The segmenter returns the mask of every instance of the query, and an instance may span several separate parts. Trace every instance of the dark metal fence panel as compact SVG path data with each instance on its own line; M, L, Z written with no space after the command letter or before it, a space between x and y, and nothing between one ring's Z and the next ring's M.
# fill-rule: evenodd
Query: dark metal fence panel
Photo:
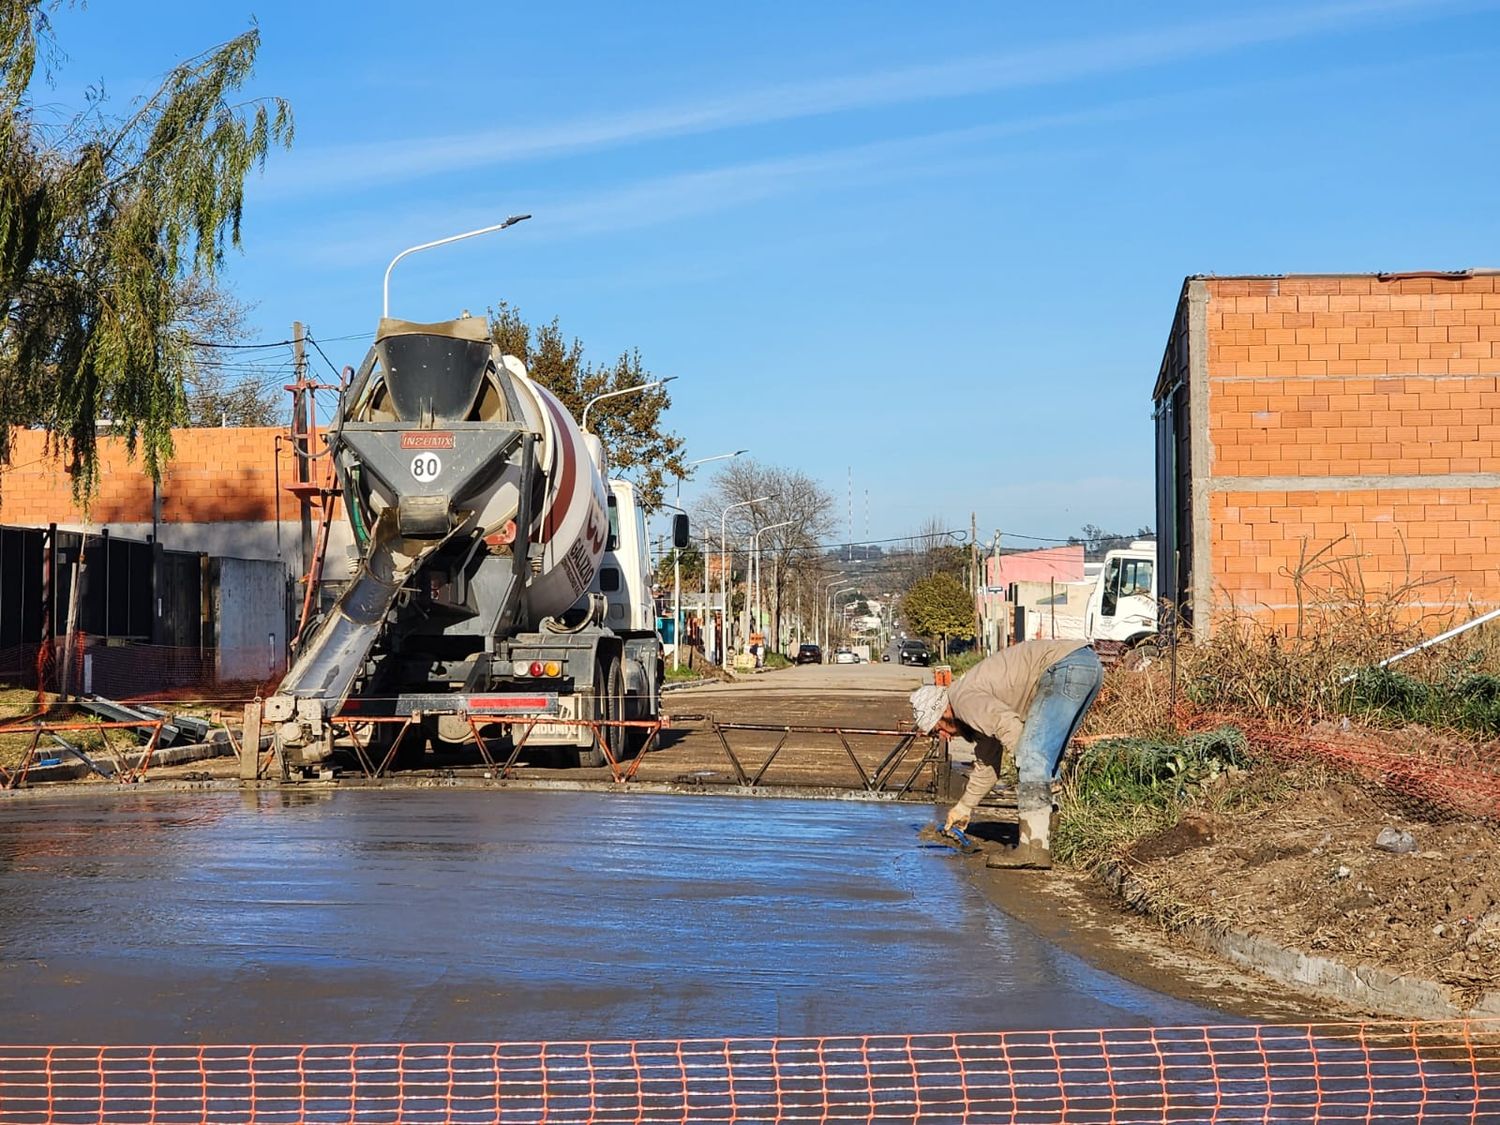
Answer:
M25 644L35 644L40 640L44 621L43 580L45 532L38 529L0 527L0 649Z

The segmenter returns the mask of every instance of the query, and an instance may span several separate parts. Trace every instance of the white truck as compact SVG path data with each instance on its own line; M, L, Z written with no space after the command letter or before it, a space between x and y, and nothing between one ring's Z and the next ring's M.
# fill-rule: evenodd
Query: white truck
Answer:
M1158 633L1156 545L1153 541L1135 541L1130 547L1108 551L1085 612L1085 636L1103 656L1118 658L1125 651L1153 643Z

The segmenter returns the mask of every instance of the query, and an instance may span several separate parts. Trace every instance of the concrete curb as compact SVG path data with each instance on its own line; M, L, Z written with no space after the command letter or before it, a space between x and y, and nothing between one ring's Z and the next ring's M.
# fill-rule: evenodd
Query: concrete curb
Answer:
M702 677L698 679L686 681L676 681L663 685L660 690L662 694L710 684L721 684L733 681L724 681L711 677Z
M1104 885L1128 907L1169 927L1199 948L1279 982L1347 1004L1402 1017L1433 1020L1500 1017L1500 992L1489 992L1466 1010L1453 1002L1451 988L1438 982L1412 977L1369 965L1351 966L1324 956L1307 954L1258 935L1198 920L1185 920L1156 903L1147 887L1120 863L1109 863L1091 873L1094 879Z

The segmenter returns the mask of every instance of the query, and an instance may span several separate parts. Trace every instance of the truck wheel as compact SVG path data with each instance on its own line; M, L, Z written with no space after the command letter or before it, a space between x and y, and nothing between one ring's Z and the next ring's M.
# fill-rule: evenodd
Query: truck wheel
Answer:
M626 718L641 721L652 721L659 715L659 687L661 676L660 664L653 670L648 670L645 689L639 702L633 713L631 708L626 707L623 713ZM627 757L633 758L643 751L650 733L648 729L641 727L629 727L624 729L623 741Z
M619 660L612 656L602 656L596 666L594 719L606 722L622 719L624 713L623 676ZM604 726L594 737L594 745L579 749L579 765L589 767L601 767L609 762L602 743L606 739L617 761L624 756L620 727Z

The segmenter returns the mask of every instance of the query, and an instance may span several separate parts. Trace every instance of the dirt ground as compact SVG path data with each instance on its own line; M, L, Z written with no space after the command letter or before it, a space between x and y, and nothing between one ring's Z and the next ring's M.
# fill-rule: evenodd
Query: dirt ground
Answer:
M1233 802L1218 802L1187 814L1174 828L1138 842L1125 858L1128 868L1148 887L1151 898L1181 920L1204 921L1258 934L1300 951L1328 956L1352 966L1372 965L1451 986L1455 1001L1466 1005L1500 986L1500 828L1480 820L1424 816L1387 791L1319 771L1287 771L1262 766L1262 776L1242 779L1243 787L1263 786L1273 794L1236 809ZM1409 841L1376 842L1385 829L1387 838L1409 832L1412 851L1402 851Z

